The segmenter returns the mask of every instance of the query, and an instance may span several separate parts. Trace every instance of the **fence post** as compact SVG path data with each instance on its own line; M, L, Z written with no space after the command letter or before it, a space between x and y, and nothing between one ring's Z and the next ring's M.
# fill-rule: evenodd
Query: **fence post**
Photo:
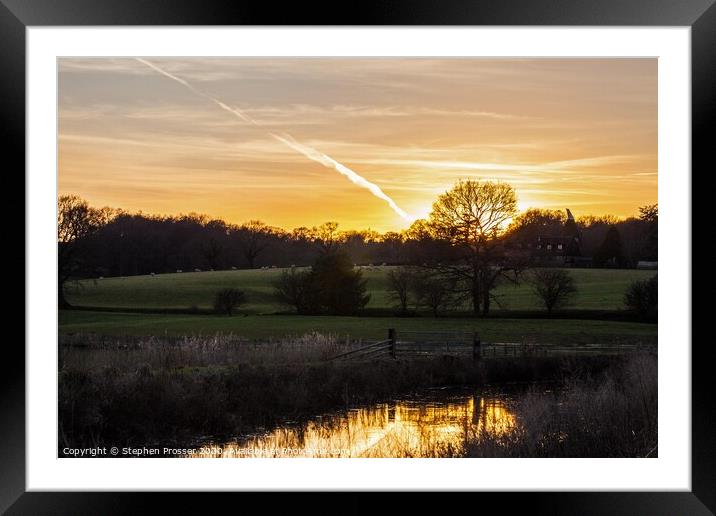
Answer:
M481 357L481 342L478 336L477 332L473 332L473 360L475 361L479 361Z
M391 357L395 359L396 357L396 334L395 329L391 328L388 331L388 339L390 342L390 353Z

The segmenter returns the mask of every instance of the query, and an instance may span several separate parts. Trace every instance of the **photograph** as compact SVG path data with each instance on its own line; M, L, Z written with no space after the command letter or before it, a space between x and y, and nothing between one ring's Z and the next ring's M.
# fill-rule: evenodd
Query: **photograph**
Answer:
M7 181L8 207L25 222L8 225L8 279L23 280L22 314L24 346L6 345L0 426L0 514L131 514L155 501L178 515L205 510L207 498L269 498L275 512L293 511L322 492L344 494L350 509L371 493L460 493L509 508L528 506L534 514L711 515L716 509L713 375L708 342L697 338L705 275L692 246L703 239L698 170L712 165L711 108L716 90L716 0L626 0L598 3L571 0L486 2L400 0L348 6L274 5L251 2L28 0L0 0L0 90Z
M643 458L659 458L658 369L659 59L655 57L269 56L127 56L119 57L57 57L57 458L78 458Z

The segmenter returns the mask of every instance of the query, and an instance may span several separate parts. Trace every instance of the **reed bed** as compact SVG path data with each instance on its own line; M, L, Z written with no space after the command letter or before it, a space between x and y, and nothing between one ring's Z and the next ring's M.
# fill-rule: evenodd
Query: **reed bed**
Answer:
M58 420L59 447L136 446L195 442L205 437L233 436L289 421L302 421L323 413L387 400L441 386L483 386L490 384L548 382L566 386L567 398L559 402L576 418L567 427L542 425L544 443L525 430L515 429L513 437L521 442L522 449L472 436L467 454L482 456L507 456L519 449L537 456L559 451L559 432L588 436L604 424L599 412L610 410L609 425L617 425L611 434L602 430L597 435L606 439L635 427L624 415L625 410L654 421L653 427L638 435L641 443L650 443L655 427L655 394L651 389L652 364L636 362L617 374L614 368L625 367L623 357L609 356L561 357L517 357L483 362L454 357L388 360L359 363L325 360L364 343L339 339L334 336L312 333L291 339L260 342L242 341L231 335L200 336L179 338L107 338L74 335L60 342ZM529 399L529 392L523 403L529 429L541 421L562 421L560 413ZM576 410L579 403L600 409L592 413ZM434 450L434 455L446 455L447 450Z

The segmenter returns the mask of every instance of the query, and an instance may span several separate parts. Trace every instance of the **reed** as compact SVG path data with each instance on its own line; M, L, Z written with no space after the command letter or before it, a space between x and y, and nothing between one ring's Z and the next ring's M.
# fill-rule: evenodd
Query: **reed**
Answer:
M234 436L289 420L303 420L322 413L385 400L433 387L450 386L482 386L488 384L543 381L563 383L571 379L605 371L619 359L615 357L519 357L479 362L453 357L406 360L382 360L364 363L331 361L326 359L363 343L338 339L334 336L312 333L293 339L259 342L240 341L229 335L172 339L104 338L75 336L60 343L59 396L59 447L126 446L195 442L204 436ZM649 399L643 407L651 407Z

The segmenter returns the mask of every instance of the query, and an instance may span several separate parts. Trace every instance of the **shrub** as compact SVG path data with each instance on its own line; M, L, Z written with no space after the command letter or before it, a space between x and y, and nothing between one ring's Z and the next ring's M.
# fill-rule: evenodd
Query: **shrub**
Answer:
M297 312L303 314L327 314L348 315L356 313L366 305L369 300L370 296L366 294L366 281L362 276L361 271L355 271L348 255L342 252L333 250L323 254L315 261L310 272L297 272L293 270L284 272L274 284L276 298L279 302L296 308Z
M367 280L363 278L360 270L354 270L353 264L347 253L340 251L332 251L323 254L316 260L312 268L312 275L314 283L319 294L320 308L323 313L341 315L349 315L357 313L368 303L370 296L366 294L367 288Z
M530 282L533 292L550 314L555 309L567 305L577 291L572 277L569 272L563 269L535 269L531 275Z
M624 298L624 302L628 309L632 310L644 319L656 319L658 308L658 289L657 276L655 275L647 280L635 281L627 288Z
M237 308L246 303L246 297L243 291L233 288L226 288L216 292L214 303L214 309L217 313L224 314L231 316L235 308Z
M283 272L279 278L274 283L274 293L276 300L285 305L295 308L298 313L303 314L314 313L318 311L318 305L317 292L313 283L312 275L310 271L298 271L291 269Z

